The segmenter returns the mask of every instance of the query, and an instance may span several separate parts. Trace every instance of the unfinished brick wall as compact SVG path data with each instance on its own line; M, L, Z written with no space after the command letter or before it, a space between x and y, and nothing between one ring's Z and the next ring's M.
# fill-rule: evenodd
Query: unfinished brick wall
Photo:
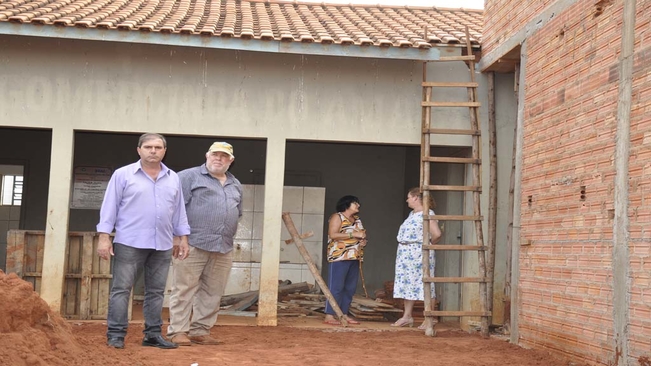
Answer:
M611 364L614 357L612 290L612 236L615 168L614 161L619 73L618 64L623 3L618 1L604 7L601 13L595 13L594 1L578 1L564 13L560 14L527 40L526 88L521 209L520 304L519 330L522 344L551 351L595 364ZM638 2L631 126L630 188L630 266L631 284L629 356L633 362L640 356L650 356L651 320L651 48L648 41L651 18L651 2Z
M485 0L484 23L484 27L482 45L482 50L485 55L492 51L503 42L507 40L515 34L521 29L532 19L542 11L555 2L555 0L532 0L528 1L506 0Z

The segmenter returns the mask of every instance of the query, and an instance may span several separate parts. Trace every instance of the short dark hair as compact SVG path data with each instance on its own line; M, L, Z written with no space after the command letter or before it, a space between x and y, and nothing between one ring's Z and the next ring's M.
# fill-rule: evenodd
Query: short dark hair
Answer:
M156 133L144 133L139 137L138 146L138 147L142 147L142 144L147 141L151 140L158 139L162 140L164 146L166 149L167 145L166 140L164 136L160 134Z
M360 204L358 197L350 195L347 195L342 197L337 201L336 208L337 212L343 212L350 207L351 204L354 203Z

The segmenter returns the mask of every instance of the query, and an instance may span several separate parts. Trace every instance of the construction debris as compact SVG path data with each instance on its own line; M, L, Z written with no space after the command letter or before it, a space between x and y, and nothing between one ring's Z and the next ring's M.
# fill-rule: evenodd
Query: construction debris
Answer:
M277 313L279 317L323 317L325 308L326 297L314 286L305 282L292 284L288 281L284 281L279 286L279 299ZM383 321L393 319L401 315L402 310L391 305L362 297L354 296L349 310L350 314L361 320L370 321ZM222 297L220 314L242 316L255 316L257 309L258 290L243 293L229 295Z

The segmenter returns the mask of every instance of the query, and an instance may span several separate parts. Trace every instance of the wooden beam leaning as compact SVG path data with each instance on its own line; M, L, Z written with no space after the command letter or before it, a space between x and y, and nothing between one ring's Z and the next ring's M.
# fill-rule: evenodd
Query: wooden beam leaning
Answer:
M327 285L323 279L306 249L289 213L287 212L282 213L282 218L285 225L300 253L306 262L312 274L315 278L321 289L335 312L340 319L341 323L345 328L348 325L343 313L337 302L335 300Z

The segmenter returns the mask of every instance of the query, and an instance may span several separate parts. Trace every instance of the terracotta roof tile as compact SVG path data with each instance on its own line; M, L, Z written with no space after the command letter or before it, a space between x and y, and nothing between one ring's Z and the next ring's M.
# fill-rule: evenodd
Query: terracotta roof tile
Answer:
M402 7L306 3L271 0L259 1L227 0L0 0L0 22L7 21L11 22L135 31L175 33L276 41L387 47L428 48L437 43L452 44L465 42L465 28L468 27L472 43L477 44L481 43L482 11L474 10L415 7Z

